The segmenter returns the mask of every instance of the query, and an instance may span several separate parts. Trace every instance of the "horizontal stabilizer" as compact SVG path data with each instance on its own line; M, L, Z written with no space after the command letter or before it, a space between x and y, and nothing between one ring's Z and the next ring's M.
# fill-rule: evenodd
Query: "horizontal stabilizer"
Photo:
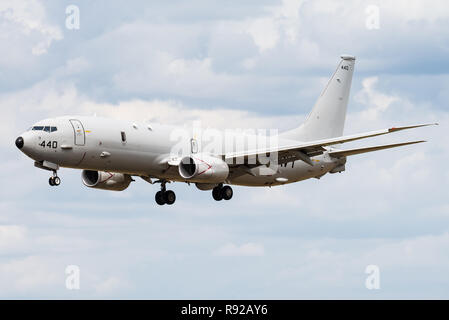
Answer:
M329 155L333 157L339 158L341 157L355 155L370 152L376 151L393 148L408 145L426 142L427 141L422 140L420 141L416 141L401 143L395 144L385 145L370 147L354 149L344 150L329 152Z

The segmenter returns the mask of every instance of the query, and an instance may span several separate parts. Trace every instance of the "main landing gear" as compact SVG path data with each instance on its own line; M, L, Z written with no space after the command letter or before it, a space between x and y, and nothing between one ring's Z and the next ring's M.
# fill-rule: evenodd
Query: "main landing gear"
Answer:
M233 195L233 191L231 187L229 186L224 186L221 184L219 185L213 189L212 194L214 200L218 201L225 200L229 200L231 199Z
M165 205L163 204L172 205L176 201L176 197L175 193L171 190L166 190L166 181L161 181L161 191L158 191L155 196L155 200L158 205Z
M57 176L57 172L55 171L53 171L53 176L49 178L49 182L50 186L59 186L61 182L61 179Z

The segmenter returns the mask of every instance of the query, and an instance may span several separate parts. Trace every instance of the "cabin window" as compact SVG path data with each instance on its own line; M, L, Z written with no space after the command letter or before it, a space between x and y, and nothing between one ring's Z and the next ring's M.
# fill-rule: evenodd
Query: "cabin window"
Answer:
M121 139L124 144L126 141L126 134L123 130L121 133Z

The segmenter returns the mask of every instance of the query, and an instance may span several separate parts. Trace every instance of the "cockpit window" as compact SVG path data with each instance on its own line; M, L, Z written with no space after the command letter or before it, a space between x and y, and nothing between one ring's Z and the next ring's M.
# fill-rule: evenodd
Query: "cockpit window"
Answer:
M57 127L45 126L34 126L30 129L33 131L38 131L53 132L57 131Z

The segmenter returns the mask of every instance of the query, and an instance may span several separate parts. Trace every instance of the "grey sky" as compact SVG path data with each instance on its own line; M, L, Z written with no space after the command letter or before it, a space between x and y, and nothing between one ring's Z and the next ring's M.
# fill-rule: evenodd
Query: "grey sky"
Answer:
M0 0L0 109L0 146L2 153L0 204L0 298L445 298L449 298L449 247L448 154L447 142L449 119L449 7L445 1L244 1L177 1L169 5L146 1L26 1ZM179 198L173 207L158 207L153 200L156 187L139 180L121 194L84 188L78 171L60 170L63 183L58 189L48 187L48 173L34 168L32 161L16 150L13 140L36 120L66 114L90 114L182 124L196 119L221 128L290 128L298 125L309 111L344 52L357 56L345 134L423 122L440 122L439 126L362 142L366 144L419 138L430 140L425 144L349 158L346 172L286 186L269 189L235 187L233 201L216 204L209 193L180 183L172 186ZM65 288L65 266L74 264L81 268L81 290L70 291ZM365 289L365 266L372 264L380 266L381 290ZM65 28L66 5L77 4L80 9L80 30L69 30ZM375 4L379 7L380 29L366 29L367 6Z

